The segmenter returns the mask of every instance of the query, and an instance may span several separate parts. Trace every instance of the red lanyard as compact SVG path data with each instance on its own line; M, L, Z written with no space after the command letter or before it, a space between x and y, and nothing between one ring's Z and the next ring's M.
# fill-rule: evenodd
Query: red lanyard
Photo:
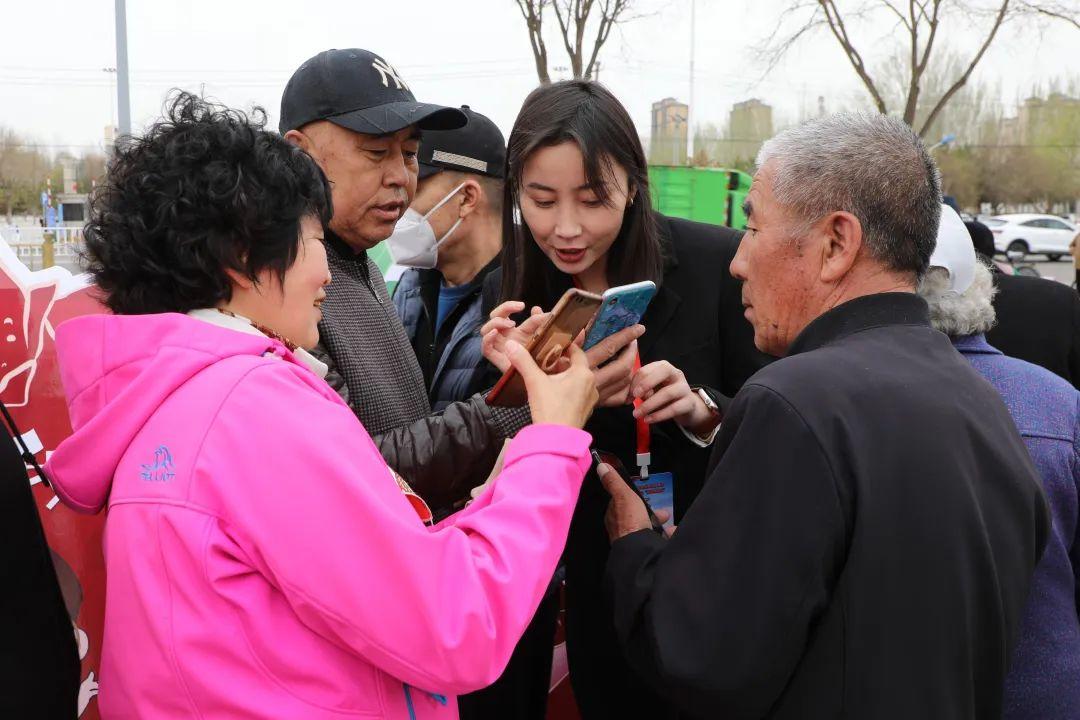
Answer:
M635 417L636 433L636 462L640 472L639 477L643 479L647 478L649 472L648 467L652 461L650 452L651 438L650 428L644 417ZM641 368L640 354L636 354L633 367L635 376ZM639 409L643 403L643 398L638 397L633 400L635 410Z
M635 418L636 442L636 463L639 468L639 477L643 479L647 478L649 472L648 468L651 463L651 456L650 452L651 438L650 428L643 418ZM635 375L641 368L640 353L635 356L633 369ZM643 398L634 398L633 405L636 411L643 403ZM571 277L573 285L579 289L583 289L575 276Z

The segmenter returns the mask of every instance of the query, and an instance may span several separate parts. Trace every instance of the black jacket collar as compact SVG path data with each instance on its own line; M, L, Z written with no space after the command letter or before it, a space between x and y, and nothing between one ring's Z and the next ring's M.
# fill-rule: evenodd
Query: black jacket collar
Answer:
M492 272L500 266L500 256L496 255L485 267L481 269L473 279L467 283L471 291L482 287L485 279ZM438 269L422 269L418 271L418 285L423 286L434 285L440 288L444 277Z
M325 242L328 248L341 258L347 260L354 260L362 264L366 267L367 255L366 250L356 251L335 233L327 227L324 234Z
M929 309L925 301L913 293L892 292L862 296L846 302L822 314L806 326L791 345L787 354L792 355L813 350L860 331L877 327L895 325L918 325L930 327Z

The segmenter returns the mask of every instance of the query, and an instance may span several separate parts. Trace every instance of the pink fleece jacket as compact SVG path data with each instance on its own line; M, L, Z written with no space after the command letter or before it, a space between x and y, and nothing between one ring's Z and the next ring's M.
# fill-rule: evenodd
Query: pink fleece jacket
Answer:
M543 594L561 553L588 460L589 434L561 426L532 426L522 431L508 449L502 474L471 506L434 528L424 527L362 426L336 394L277 341L218 327L180 314L84 317L67 322L57 331L57 344L74 433L54 452L47 467L63 501L90 514L108 505L104 549L108 578L99 699L102 717L235 719L456 718L455 696L483 687L498 677Z

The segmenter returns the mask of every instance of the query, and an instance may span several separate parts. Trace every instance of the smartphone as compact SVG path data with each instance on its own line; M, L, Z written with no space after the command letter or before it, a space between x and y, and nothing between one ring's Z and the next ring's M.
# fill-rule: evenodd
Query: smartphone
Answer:
M528 343L527 348L539 367L549 374L556 371L559 360L596 313L602 302L601 296L574 288L567 290L553 309L550 316ZM503 375L485 398L489 405L507 407L526 405L527 395L523 379L512 366Z
M653 530L662 534L665 532L663 524L655 514L646 498L630 477L625 467L618 457L608 452L593 450L591 454L594 461L597 465L604 463L612 467L626 485L630 487L645 505Z
M583 347L587 350L611 335L640 322L657 289L653 281L640 282L611 288L603 293L601 308L587 334Z

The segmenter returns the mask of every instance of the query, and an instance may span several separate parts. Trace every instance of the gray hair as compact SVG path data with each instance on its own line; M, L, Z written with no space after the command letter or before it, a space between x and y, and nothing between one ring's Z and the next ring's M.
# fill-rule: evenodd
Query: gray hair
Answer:
M916 133L902 121L877 113L844 113L816 119L782 132L764 143L755 161L759 169L771 161L775 166L772 192L779 203L802 217L807 227L834 211L847 211L859 219L870 255L894 272L912 272L917 279L925 272L936 241L941 209L940 177L936 164Z
M995 324L996 316L992 301L996 289L992 281L992 274L989 268L981 262L976 262L973 282L964 293L958 294L951 290L948 272L944 268L932 267L924 276L918 285L917 292L929 305L931 322L934 328L953 338L985 333Z

